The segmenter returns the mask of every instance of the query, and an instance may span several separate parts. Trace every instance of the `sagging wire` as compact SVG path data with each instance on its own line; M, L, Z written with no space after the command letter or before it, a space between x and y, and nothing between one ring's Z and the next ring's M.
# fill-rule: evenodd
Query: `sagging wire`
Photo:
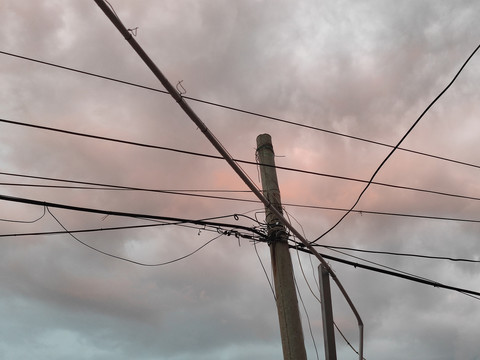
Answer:
M144 263L109 253L94 247L87 243L81 240L77 237L65 227L61 221L54 215L50 209L46 205L46 210L59 225L75 240L81 244L92 250L104 255L110 257L130 263L141 266L148 267L155 267L162 266L174 263L184 259L196 253L214 241L226 234L221 233L208 241L193 251L185 255L175 259L168 261L160 263L152 264Z

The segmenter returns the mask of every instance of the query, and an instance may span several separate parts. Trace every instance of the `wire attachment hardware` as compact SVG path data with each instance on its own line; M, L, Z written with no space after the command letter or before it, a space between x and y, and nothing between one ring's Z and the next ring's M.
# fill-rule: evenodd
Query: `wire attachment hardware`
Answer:
M180 80L176 85L176 89L179 95L183 96L184 95L187 93L186 89L184 88L182 84L183 80Z

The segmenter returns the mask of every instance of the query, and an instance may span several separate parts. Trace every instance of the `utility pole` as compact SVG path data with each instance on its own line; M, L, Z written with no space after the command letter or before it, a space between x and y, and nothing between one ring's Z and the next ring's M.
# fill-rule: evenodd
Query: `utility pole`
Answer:
M285 227L275 213L271 211L269 206L265 206L268 235L270 242L270 250L274 281L276 302L279 320L284 360L303 360L307 359L295 285L291 260ZM260 169L263 193L269 202L279 213L283 214L279 189L275 166L273 147L270 134L262 134L257 137L257 153Z
M205 124L191 108L182 96L163 74L142 48L136 41L128 29L124 25L109 3L104 0L94 0L95 2L124 37L169 93L215 148L248 187L264 205L266 209L277 217L280 223L290 230L297 238L320 262L329 272L332 279L334 280L357 319L359 331L360 344L359 349L359 358L362 359L363 349L363 322L352 301L338 278L327 263L323 257L301 233L293 227L283 215L281 211L278 211L256 186L223 146ZM306 356L296 358L305 360ZM295 293L295 304L297 304Z

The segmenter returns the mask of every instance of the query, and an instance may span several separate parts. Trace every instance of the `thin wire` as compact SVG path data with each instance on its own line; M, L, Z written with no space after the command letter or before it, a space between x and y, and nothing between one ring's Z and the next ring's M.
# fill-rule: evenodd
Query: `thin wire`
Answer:
M215 240L219 238L224 235L223 233L213 238L195 250L185 255L175 259L161 263L151 264L140 262L106 252L97 248L96 248L81 240L77 237L65 227L51 211L48 207L46 207L48 212L59 225L74 239L81 244L92 250L104 255L110 257L130 263L141 266L148 267L155 267L162 266L174 263L189 257L202 249Z
M476 263L480 263L480 260L469 259L465 258L455 258L443 256L438 256L428 255L409 253L404 253L384 251L373 250L361 249L345 247L326 245L319 244L315 244L315 246L322 247L330 249L336 249L352 251L366 253L397 256L422 258L437 260L446 260L454 262L463 262Z
M272 284L265 267L258 252L256 245L256 241L253 241L255 252L262 268L267 280L272 293L273 297L276 303L277 300L276 296L275 291Z
M480 47L479 44L463 64L450 82L430 103L411 126L408 130L403 136L400 140L381 163L375 171L365 187L359 195L357 199L348 212L345 213L335 224L322 234L310 243L315 243L337 227L356 206L380 170L388 160L391 156L397 149L423 117L429 110L437 101L451 86L455 81L465 67L469 61L474 55Z
M314 335L313 334L310 318L308 313L299 288L294 274L293 274L296 290L303 308L304 312L306 316L309 330L316 354L317 360L319 360L319 355Z
M210 101L203 100L193 97L183 96L185 99L216 107L245 114L291 125L326 133L332 135L343 137L363 142L390 148L394 148L393 145L360 137L321 128L267 115L230 106L225 105ZM143 85L110 77L97 74L90 72L56 64L8 52L0 51L0 53L9 56L61 69L118 83L164 94L170 94L164 90ZM480 168L480 165L470 163L422 152L406 148L398 147L398 150L412 153L418 155L432 158L457 164L476 168Z
M33 220L22 220L4 219L0 219L1 222L20 223L27 224L31 224L37 222L42 219L45 215L46 214L46 210L44 206L43 209L43 214L39 217Z
M152 189L116 185L79 181L62 179L19 174L4 172L0 172L0 175L54 181L59 181L68 183L85 184L91 186L99 186L110 187L114 190L127 190L148 192L161 193L173 195L177 195L194 197L243 202L254 203L260 203L259 200L248 199L218 196L209 195L193 194L178 192L168 190ZM434 220L449 221L475 223L480 223L480 220L472 219L434 216L400 213L394 213L357 209L350 211L362 215L366 214L377 215L403 217ZM285 203L283 205L285 206L333 211L338 211L345 212L349 210L345 208L340 208L301 204Z

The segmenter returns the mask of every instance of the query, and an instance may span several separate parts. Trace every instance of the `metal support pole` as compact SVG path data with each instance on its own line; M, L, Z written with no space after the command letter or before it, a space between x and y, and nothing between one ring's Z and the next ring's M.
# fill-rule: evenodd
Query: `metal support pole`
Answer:
M323 327L324 339L325 355L326 360L337 360L336 350L332 304L330 286L329 273L327 269L321 264L318 267L319 278L320 282L320 291Z

